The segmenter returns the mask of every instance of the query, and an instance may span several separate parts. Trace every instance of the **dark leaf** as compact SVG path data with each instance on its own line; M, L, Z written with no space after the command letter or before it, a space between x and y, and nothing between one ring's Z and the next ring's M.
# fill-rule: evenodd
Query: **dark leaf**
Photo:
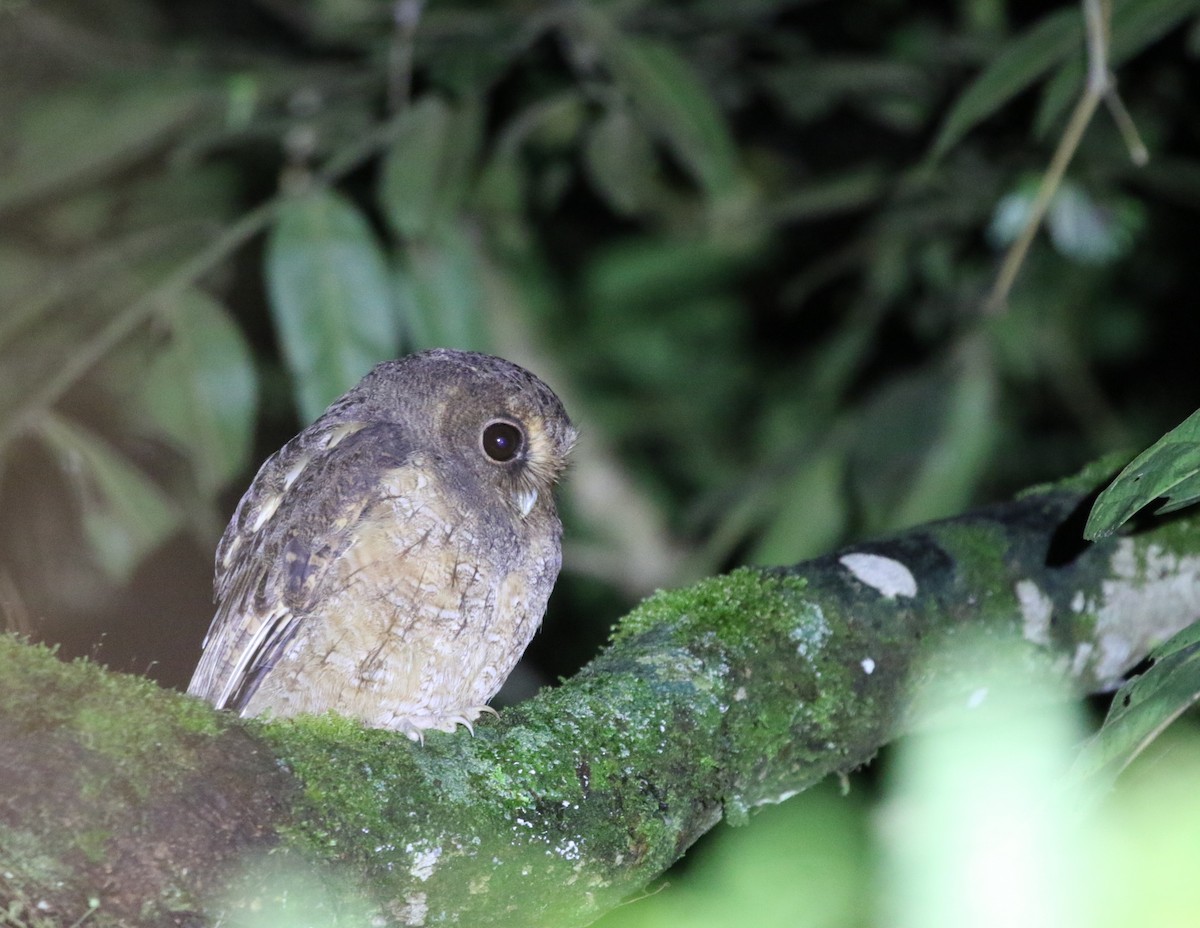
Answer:
M221 305L203 292L195 289L184 292L163 324L169 326L169 342L153 354L144 389L145 402L152 417L179 448L184 449L191 461L201 491L211 499L247 465L254 430L257 405L257 384L252 358L244 337Z
M483 285L480 278L479 257L472 242L458 230L447 229L434 240L410 243L403 251L393 277L395 292L406 323L406 340L418 349L440 346L489 351L490 340L483 311L484 301Z
M1180 509L1200 499L1200 412L1199 410L1132 461L1097 498L1084 531L1084 538L1095 540L1112 534L1139 510L1160 498L1167 501L1155 510L1164 513Z
M622 86L643 118L647 130L658 136L711 197L735 193L742 181L737 150L728 126L715 100L691 66L672 46L654 40L622 34L600 14L592 10L579 13L577 20L587 40L597 48L617 83Z
M1074 766L1074 774L1082 779L1100 779L1111 781L1151 743L1171 723L1200 699L1200 622L1183 630L1152 652L1153 665L1144 673L1127 682L1116 694L1108 715L1099 731L1085 744Z
M993 114L1017 94L1029 87L1068 55L1082 48L1083 23L1079 9L1073 6L1054 11L1044 17L1021 36L1003 45L998 55L962 92L945 118L931 149L931 158L940 158L975 126Z
M215 112L216 96L205 88L161 79L149 80L139 79L136 86L123 86L77 88L32 99L5 133L13 148L0 175L0 210L45 196L60 196L64 187L115 172L167 140L173 132L196 121L206 106Z
M292 378L297 405L306 421L316 418L331 401L355 383L378 361L394 356L398 349L399 327L383 253L367 221L349 200L329 190L315 190L286 203L270 235L266 255L266 272L271 309Z
M37 433L54 454L82 513L84 532L95 560L115 582L126 582L144 558L180 526L181 512L159 485L118 449L81 423L47 411L39 420Z
M379 203L393 230L402 238L415 238L427 236L451 221L463 202L477 154L482 126L479 107L471 105L452 107L436 96L427 95L414 103L403 115L397 135L383 162Z

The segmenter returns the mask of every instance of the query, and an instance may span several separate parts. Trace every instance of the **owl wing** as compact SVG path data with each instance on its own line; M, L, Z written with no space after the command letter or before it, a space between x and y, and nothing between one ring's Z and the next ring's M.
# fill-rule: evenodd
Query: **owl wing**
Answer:
M319 595L329 567L353 541L355 525L380 497L383 476L411 465L412 443L403 427L390 423L351 422L307 429L265 462L244 496L218 546L214 587L217 610L203 645L203 653L187 690L220 708L242 709L278 657Z

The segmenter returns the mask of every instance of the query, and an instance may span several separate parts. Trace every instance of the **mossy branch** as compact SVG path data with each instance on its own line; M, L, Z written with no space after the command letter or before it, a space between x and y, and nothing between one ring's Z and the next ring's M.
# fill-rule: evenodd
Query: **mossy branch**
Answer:
M1166 520L1126 537L1088 546L1080 540L1086 501L1079 491L1056 489L780 570L743 570L652 598L624 619L608 649L571 680L479 727L476 735L431 733L423 746L330 717L277 723L240 723L185 697L86 663L61 664L46 650L0 638L0 898L14 923L69 925L87 914L87 925L238 924L241 914L273 907L337 924L583 925L656 877L722 816L739 823L758 805L779 801L834 772L853 769L905 728L905 688L928 681L912 671L934 641L970 628L1023 638L1083 691L1110 686L1151 647L1200 615L1200 534L1193 519ZM969 690L978 667L956 666L954 680Z

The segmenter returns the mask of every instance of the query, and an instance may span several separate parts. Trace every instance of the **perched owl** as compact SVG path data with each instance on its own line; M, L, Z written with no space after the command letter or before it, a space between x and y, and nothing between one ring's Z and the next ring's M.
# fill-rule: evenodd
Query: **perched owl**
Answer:
M216 554L215 593L217 609L188 692L245 716L335 712L420 739L427 728L450 732L477 719L517 662L540 623L561 563L561 528L552 493L577 434L556 395L533 374L500 358L439 348L381 364L263 464L225 531Z

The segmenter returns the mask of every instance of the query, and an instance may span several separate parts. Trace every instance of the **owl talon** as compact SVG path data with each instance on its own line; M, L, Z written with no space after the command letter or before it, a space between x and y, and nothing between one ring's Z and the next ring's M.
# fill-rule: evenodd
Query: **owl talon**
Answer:
M397 720L390 726L402 732L411 740L424 745L424 732L432 730L453 733L460 724L474 737L474 724L482 714L487 713L499 718L499 713L492 707L485 705L467 707L457 714L434 717L404 718Z
M445 721L451 723L452 729L455 725L460 724L467 728L470 734L474 737L474 728L472 723L478 720L480 716L486 712L497 718L499 717L498 712L490 706L484 705L471 707L462 710L462 714L447 717Z

